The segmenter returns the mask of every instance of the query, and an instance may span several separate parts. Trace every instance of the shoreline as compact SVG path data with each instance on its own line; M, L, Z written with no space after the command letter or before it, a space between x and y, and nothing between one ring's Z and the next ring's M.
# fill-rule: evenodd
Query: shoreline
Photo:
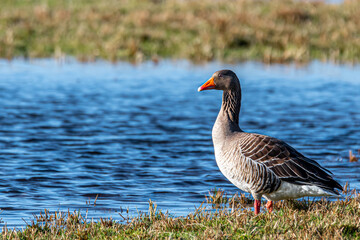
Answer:
M5 239L15 238L38 239L47 239L51 238L64 239L105 239L114 238L118 239L131 238L159 238L163 239L176 238L203 238L220 239L224 238L247 239L278 238L287 239L296 237L301 239L318 238L334 239L343 238L360 238L360 194L353 190L347 190L348 186L345 186L344 197L333 201L323 199L314 201L307 198L296 200L279 201L275 203L275 209L274 213L268 213L263 204L262 211L258 216L248 207L254 202L243 194L228 195L220 189L209 192L204 201L200 206L186 216L180 217L174 217L169 213L158 209L156 204L149 199L149 210L145 212L140 212L137 217L129 218L127 210L118 212L123 220L118 222L110 218L101 218L97 221L89 219L78 211L70 212L50 212L46 209L38 215L34 215L34 220L22 229L9 229L4 227L0 235Z
M64 56L60 58L51 57L27 58L22 56L18 56L13 58L0 58L0 63L7 64L12 64L17 62L30 63L30 64L34 63L45 62L63 64L93 64L98 64L96 63L104 64L115 65L114 66L123 64L131 66L138 66L151 64L157 66L166 64L175 65L193 66L197 67L201 66L212 65L237 66L247 64L257 64L270 67L275 66L286 66L299 68L303 67L307 67L315 64L318 65L326 65L342 67L356 68L360 66L360 62L338 62L329 60L325 60L313 59L306 62L298 62L294 61L282 62L277 62L267 63L260 60L252 60L252 59L240 61L233 62L229 62L213 59L215 60L208 61L194 62L190 59L180 58L160 58L155 61L152 59L143 59L142 61L138 62L127 60L122 60L112 61L108 59L101 58L97 58L85 61L69 55L70 56Z

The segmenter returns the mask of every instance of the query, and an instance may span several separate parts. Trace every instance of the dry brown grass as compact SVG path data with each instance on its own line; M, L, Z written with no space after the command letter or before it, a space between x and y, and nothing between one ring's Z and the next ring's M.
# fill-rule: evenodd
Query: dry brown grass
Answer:
M354 155L350 149L349 151L349 161L352 162L357 162L359 159L355 154ZM358 150L358 154L360 155L360 150Z
M268 1L249 0L195 1L166 0L162 1L126 0L88 1L84 0L70 1L45 0L39 1L2 0L0 11L0 57L10 58L21 56L33 58L42 57L61 57L65 55L72 55L82 60L92 60L98 58L104 58L112 61L121 60L139 61L158 57L185 58L197 61L219 60L224 61L234 61L254 59L266 62L285 62L289 61L304 62L314 59L337 61L358 62L360 58L360 1L347 1L338 5L330 5L319 2L282 0Z

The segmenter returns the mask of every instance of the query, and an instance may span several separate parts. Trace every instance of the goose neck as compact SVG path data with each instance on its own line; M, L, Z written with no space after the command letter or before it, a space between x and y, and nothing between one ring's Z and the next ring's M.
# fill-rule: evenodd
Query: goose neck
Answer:
M220 113L224 117L226 121L228 121L233 125L237 126L238 128L239 122L239 116L241 104L241 92L232 90L230 91L224 91L223 94L222 104L221 108Z

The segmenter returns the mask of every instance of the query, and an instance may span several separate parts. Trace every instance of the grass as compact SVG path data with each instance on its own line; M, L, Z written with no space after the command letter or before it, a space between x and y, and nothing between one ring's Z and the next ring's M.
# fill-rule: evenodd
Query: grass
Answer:
M141 213L135 218L123 217L123 223L118 222L111 219L101 219L97 222L87 219L78 212L58 212L50 213L46 210L35 218L23 231L17 230L4 229L0 235L4 239L175 239L302 239L360 239L360 195L354 191L347 191L345 198L334 201L323 200L315 201L308 199L276 202L274 213L264 212L256 216L248 206L253 202L244 195L227 196L222 190L215 190L208 195L205 202L193 212L183 217L174 217L157 209L155 202L149 201L149 209L147 213Z
M357 157L355 153L354 155L350 149L349 151L349 161L352 162L357 162L359 159L359 157ZM360 148L358 151L359 156L360 156Z
M246 60L260 60L268 63L277 62L305 62L315 59L339 62L360 62L360 1L349 1L336 5L325 4L321 2L282 0L267 1L249 0L194 1L170 0L109 0L105 1L85 0L40 0L1 0L0 17L0 57L9 59L20 56L28 58L76 56L80 60L89 61L99 58L115 61L121 60L140 61L150 59L168 58L189 59L193 61L204 61L217 60L230 62Z

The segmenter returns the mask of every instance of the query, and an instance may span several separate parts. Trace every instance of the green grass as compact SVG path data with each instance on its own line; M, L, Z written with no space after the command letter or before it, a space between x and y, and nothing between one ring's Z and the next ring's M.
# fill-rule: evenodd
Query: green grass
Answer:
M121 60L140 61L148 59L168 58L189 59L193 61L205 61L216 60L232 62L246 60L258 60L266 62L305 62L315 59L339 62L360 62L360 1L349 1L336 5L330 5L318 2L286 1L229 0L215 1L211 0L197 1L162 0L109 0L105 1L85 0L2 0L0 11L0 57L9 59L20 56L32 58L74 56L85 61L101 58L113 61Z
M324 199L319 201L314 201L307 199L276 202L274 213L263 212L255 217L249 206L253 201L243 195L227 196L222 190L216 190L207 195L204 203L192 213L182 217L174 217L159 210L154 202L149 201L149 209L147 213L140 213L135 219L123 216L124 220L122 223L109 219L101 219L97 222L87 219L78 212L58 212L50 213L46 211L35 217L34 221L23 230L3 229L1 235L2 239L175 239L289 239L360 239L360 195L354 191L348 192L345 198L334 201L328 201Z

